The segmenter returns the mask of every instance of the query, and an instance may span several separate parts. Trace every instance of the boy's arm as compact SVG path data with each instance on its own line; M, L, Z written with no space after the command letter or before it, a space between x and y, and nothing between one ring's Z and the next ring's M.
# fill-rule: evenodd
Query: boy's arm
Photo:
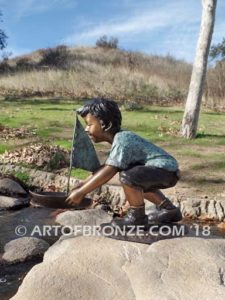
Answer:
M79 204L85 195L110 180L118 171L118 169L112 166L106 165L99 170L86 182L79 188L74 190L69 196L65 201L71 204Z
M75 190L79 188L84 185L84 184L90 180L90 178L92 178L94 174L89 175L86 179L82 180L78 180L80 181L73 187L71 191Z
M86 178L83 180L79 180L79 182L72 188L71 193L74 189L75 190L81 187L91 179L95 174L96 173L93 173L91 174ZM105 165L101 166L97 172L102 168L105 167L103 166Z

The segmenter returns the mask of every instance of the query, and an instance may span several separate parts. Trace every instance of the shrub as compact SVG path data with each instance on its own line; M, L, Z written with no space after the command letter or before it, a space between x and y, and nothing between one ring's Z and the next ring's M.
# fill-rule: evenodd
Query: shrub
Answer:
M70 55L70 53L68 47L64 45L61 45L55 48L50 48L39 50L39 52L42 56L40 63L41 66L48 66L52 67L65 68L67 62Z
M103 35L103 36L99 38L96 42L96 46L99 47L107 49L118 49L118 38L114 37L110 37L109 39L106 35Z
M31 58L27 57L23 57L19 59L18 59L16 64L16 68L19 70L27 70L25 71L32 69L34 67L34 63L32 62Z
M139 110L143 109L142 105L139 104L133 101L124 101L123 105L122 106L122 110L127 111L132 111Z
M187 92L180 90L178 88L171 86L169 86L168 90L165 91L165 99L169 101L175 101L173 102L178 101L183 102L185 99L187 95Z
M9 66L7 59L6 61L2 61L0 64L0 74L3 74L11 71L12 69L10 65Z

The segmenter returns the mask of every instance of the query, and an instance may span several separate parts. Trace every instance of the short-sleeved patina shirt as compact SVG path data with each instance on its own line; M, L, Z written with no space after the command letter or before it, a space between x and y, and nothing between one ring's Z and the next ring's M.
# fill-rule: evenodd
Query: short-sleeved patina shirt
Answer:
M175 158L174 158L164 150L134 133L133 132L124 130L117 133L114 137L113 143L108 158L104 164L114 166L122 170L128 169L136 165L142 165L156 167L165 169L169 171L174 171L178 170L178 164Z

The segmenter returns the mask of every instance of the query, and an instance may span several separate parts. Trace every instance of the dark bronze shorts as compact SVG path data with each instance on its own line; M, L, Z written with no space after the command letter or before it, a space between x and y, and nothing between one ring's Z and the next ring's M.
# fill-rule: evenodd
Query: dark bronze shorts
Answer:
M120 172L120 182L129 186L136 188L141 189L145 192L148 192L153 191L157 189L164 189L169 188L175 186L180 177L180 173L179 170L175 171L168 171L164 169L146 166L136 166L129 169Z

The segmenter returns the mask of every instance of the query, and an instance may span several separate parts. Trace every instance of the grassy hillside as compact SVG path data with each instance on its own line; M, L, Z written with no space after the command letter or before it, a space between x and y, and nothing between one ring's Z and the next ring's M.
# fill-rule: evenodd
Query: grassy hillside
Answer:
M145 54L137 52L130 52L117 49L111 49L99 47L93 48L84 47L70 48L66 46L59 46L54 48L41 49L30 54L5 61L0 63L0 95L7 98L22 97L56 97L74 99L81 99L95 97L107 97L122 101L127 101L131 100L140 103L161 105L172 105L183 104L186 99L191 75L192 66L181 60L177 60L170 56L165 57ZM225 108L225 62L220 62L208 70L203 99L203 105L215 109L220 109Z
M164 104L172 104L185 101L191 72L191 65L184 62L176 60L171 57L148 56L141 53L128 52L117 49L89 48L68 48L64 45L59 47L50 49L41 49L26 56L20 57L0 63L0 94L7 97L20 97L43 96L77 98L87 98L97 96L111 97L120 100L133 100L137 102Z

